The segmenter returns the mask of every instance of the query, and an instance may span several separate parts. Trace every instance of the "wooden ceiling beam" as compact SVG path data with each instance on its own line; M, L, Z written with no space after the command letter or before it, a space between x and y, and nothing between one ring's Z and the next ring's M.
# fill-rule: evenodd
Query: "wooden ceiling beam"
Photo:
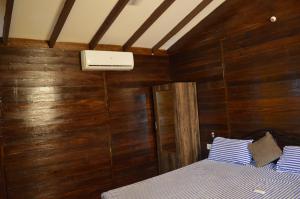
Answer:
M204 0L199 3L197 7L196 7L183 19L167 34L156 44L155 45L152 49L152 51L156 51L157 50L173 37L175 35L191 21L196 16L205 8L206 8L208 4L209 4L214 0Z
M47 48L48 46L48 41L31 39L11 38L10 38L8 43L7 45L8 47L23 48ZM55 46L54 47L55 49L68 50L76 51L87 50L89 49L89 45L85 43L60 42L56 42ZM127 52L131 52L136 55L153 55L152 50L151 48L130 47ZM121 45L116 45L98 44L95 48L95 50L110 51L122 51L123 49ZM154 55L157 56L168 56L166 50L157 50ZM2 47L3 46L1 42L0 47ZM1 187L1 183L0 181L0 185Z
M221 21L224 21L232 16L234 16L235 13L244 2L245 1L239 0L229 0L231 1L226 1L223 3L204 19L201 21L193 28L181 38L176 42L167 50L169 54L173 54L179 51L187 44L195 39L197 39L197 37L200 33L217 23Z
M91 49L95 49L101 39L113 23L125 7L129 1L130 0L119 0L113 8L100 27L93 37L89 44L89 48Z
M155 9L155 10L151 15L140 27L131 37L123 46L123 49L126 50L132 46L149 28L169 7L176 1L174 0L164 0L159 6L159 7Z
M50 37L48 44L50 48L53 48L62 29L66 21L73 6L75 2L75 0L66 0L62 10L54 28Z
M6 45L8 41L10 28L12 14L14 2L14 0L7 0L6 3L6 7L4 19L3 34L3 43Z

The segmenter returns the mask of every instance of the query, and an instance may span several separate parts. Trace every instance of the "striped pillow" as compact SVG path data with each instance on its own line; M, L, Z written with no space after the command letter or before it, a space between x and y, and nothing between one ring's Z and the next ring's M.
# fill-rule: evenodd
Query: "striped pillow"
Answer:
M228 139L220 137L216 137L213 142L212 146L208 159L211 160L217 161L234 163L246 165L244 164L250 164L252 158L250 153L248 149L248 144L252 143L253 140L246 140Z
M282 172L288 172L300 174L300 147L296 146L286 146L283 151L283 155L282 155L277 163L276 170Z

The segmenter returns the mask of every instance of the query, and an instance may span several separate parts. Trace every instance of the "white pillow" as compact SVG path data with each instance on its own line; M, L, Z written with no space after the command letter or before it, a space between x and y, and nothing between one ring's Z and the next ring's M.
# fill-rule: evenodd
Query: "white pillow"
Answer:
M252 140L247 140L229 139L220 137L216 137L213 142L212 147L210 151L208 159L211 160L219 161L223 162L227 162L246 165L246 164L250 164L252 157L248 149L248 144L252 143L254 141Z
M283 155L282 155L277 163L276 170L282 172L288 172L293 173L300 174L300 147L296 146L285 146L283 150Z

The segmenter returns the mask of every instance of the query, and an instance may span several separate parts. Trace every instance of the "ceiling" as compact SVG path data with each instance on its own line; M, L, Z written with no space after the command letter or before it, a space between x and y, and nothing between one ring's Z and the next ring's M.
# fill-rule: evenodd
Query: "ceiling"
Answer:
M2 29L4 21L5 6L5 1L4 0L0 0L0 28ZM4 32L0 31L0 37L2 37L3 33Z
M20 38L42 40L48 40L58 19L60 13L66 0L15 0L13 9L9 34L9 38ZM118 0L76 0L68 17L57 39L57 42L89 43ZM98 44L124 45L128 40L162 2L164 0L140 0L134 5L128 3L101 39ZM133 45L133 47L151 48L169 32L187 15L203 0L176 0L149 28ZM164 44L159 49L166 50L170 47L215 9L226 0L214 0L206 7L176 34ZM3 27L5 0L0 0L0 27Z

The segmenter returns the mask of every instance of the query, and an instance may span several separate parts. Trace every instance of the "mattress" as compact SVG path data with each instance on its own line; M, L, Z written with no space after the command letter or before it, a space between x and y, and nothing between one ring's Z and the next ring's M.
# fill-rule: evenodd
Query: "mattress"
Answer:
M130 185L102 193L102 199L241 199L241 198L245 199L249 198L254 199L300 199L300 175L285 173L280 173L270 169L264 169L247 166L233 164L229 163L217 162L209 160L204 160L193 164L171 172L152 178Z

